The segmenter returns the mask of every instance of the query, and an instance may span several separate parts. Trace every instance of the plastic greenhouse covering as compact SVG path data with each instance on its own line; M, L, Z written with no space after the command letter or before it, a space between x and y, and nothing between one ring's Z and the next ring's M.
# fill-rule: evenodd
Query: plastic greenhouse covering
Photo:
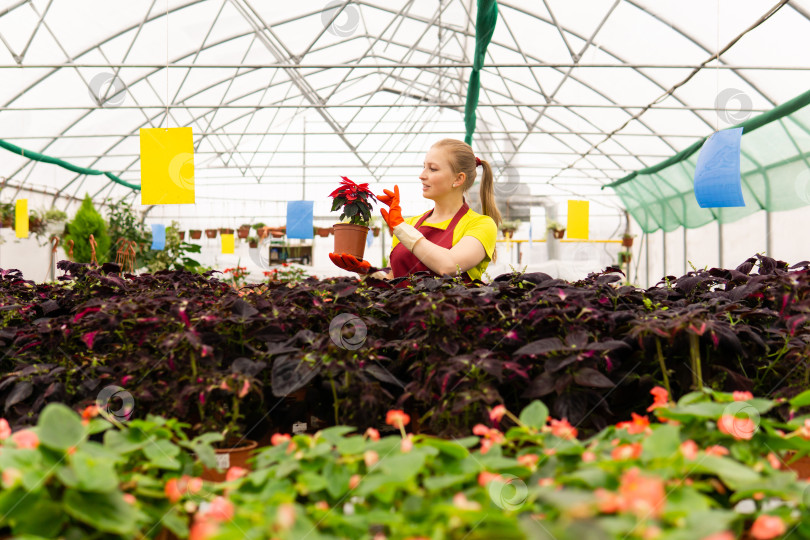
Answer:
M471 0L324 1L164 0L137 2L118 0L0 0L0 203L27 197L31 209L59 208L72 215L87 193L101 210L123 199L132 203L150 225L177 222L182 230L238 226L243 223L285 224L287 201L312 200L316 227L336 223L327 197L344 175L378 191L400 185L404 214L415 215L432 207L422 196L418 177L426 150L440 138L465 138L465 101L474 63L478 3ZM631 279L644 286L694 266L735 265L758 251L795 263L807 258L810 193L808 108L797 109L743 136L742 170L746 208L699 210L690 187L698 142L717 131L748 122L805 95L810 85L807 38L810 33L810 0L577 0L498 0L497 21L482 64L473 149L494 165L500 211L522 222L514 237L532 242L499 242L499 262L490 266L491 277L512 267L545 268L552 259L560 277L574 278L616 262L621 233L636 234ZM140 128L191 127L193 131L196 203L185 205L140 205ZM3 228L0 267L18 266L31 279L47 279L50 249L31 240L16 241ZM547 218L564 222L570 199L590 201L590 242L563 241L554 253L544 241ZM315 273L341 273L327 261L331 239L314 239ZM384 233L371 244L369 261L379 267L390 250L391 237ZM246 253L223 259L212 244L202 250L207 264L221 266L252 258ZM691 148L689 157L664 168L656 166ZM605 187L639 171L631 181Z

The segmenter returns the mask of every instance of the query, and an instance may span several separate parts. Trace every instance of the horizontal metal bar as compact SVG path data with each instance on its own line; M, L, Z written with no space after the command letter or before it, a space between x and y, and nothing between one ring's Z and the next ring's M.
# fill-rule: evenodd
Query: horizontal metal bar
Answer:
M178 109L313 109L349 108L353 109L364 108L413 108L436 107L464 110L464 103L392 103L390 104L282 104L260 105L233 105L229 104L195 105L171 104L169 108ZM544 108L544 107L555 108L638 109L647 109L650 105L582 104L533 103L487 103L479 102L478 107L498 108L519 107ZM166 110L166 104L136 106L120 105L114 107L92 106L60 106L30 107L0 107L0 111L31 111L76 110L84 111L93 110L104 110L127 109L140 110L147 109ZM664 106L655 105L651 110L717 111L716 107ZM772 109L746 108L744 112L766 112Z
M243 151L239 150L221 151L195 151L195 155L212 155L225 157L244 153L252 155L281 155L322 154L353 155L345 151L335 150L309 150L305 151L297 150L274 151L270 150L264 151ZM582 152L570 151L522 151L498 151L499 155L572 155L580 156ZM606 155L612 157L645 157L667 159L673 154L619 153L607 153ZM78 159L92 159L99 158L98 154L91 154L87 155L59 155L61 159L69 160ZM124 154L114 153L105 153L101 158L139 157L141 153L128 153ZM397 150L391 152L399 155L406 154L425 155L427 150ZM374 166L390 167L384 163L370 164ZM244 168L244 166L233 165L234 168ZM251 165L251 167L262 167L265 165ZM305 167L301 163L295 167ZM363 149L357 149L362 155ZM526 165L516 165L521 167ZM417 165L408 165L412 167Z
M303 132L299 131L295 132L226 132L212 131L200 132L195 130L193 135L207 136L286 136L335 135L335 131L327 131L317 132L311 131ZM72 138L119 138L140 137L139 133L115 134L84 134L70 135L66 134L52 135L0 136L3 139L9 141L18 140L49 139L58 136L59 139ZM533 131L489 131L476 129L476 134L507 135L531 134L529 133L552 135L606 135L608 132L558 131L537 130ZM343 132L347 136L364 136L369 134L378 135L412 135L414 131L406 130L399 131L383 131ZM620 136L657 137L671 138L678 137L693 139L701 137L700 135L645 133L624 133ZM434 135L453 134L459 132L450 129L446 130L435 129L429 134Z
M447 69L451 68L470 69L474 66L470 63L434 64L404 63L365 64L222 64L170 63L169 68L189 69L194 68L217 69L382 69ZM483 68L549 68L557 69L578 68L595 68L668 69L698 69L702 66L687 64L653 64L577 63L487 63ZM165 68L167 64L94 64L90 63L32 64L0 64L0 69L18 69L22 68L41 69L77 68L82 69L156 69ZM710 69L737 70L792 70L803 71L810 70L810 66L734 65L712 65Z

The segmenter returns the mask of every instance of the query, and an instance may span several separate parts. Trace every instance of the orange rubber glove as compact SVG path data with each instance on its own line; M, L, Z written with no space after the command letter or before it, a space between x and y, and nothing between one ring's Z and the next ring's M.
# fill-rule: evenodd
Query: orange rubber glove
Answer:
M398 225L404 222L401 214L400 197L398 186L396 184L393 192L389 190L383 190L385 195L377 196L378 200L389 206L389 210L381 209L381 213L389 227L389 232L393 233L393 229Z
M371 271L371 266L369 262L364 260L358 260L354 255L343 253L339 254L335 253L330 253L329 256L330 260L337 266L342 269L358 273L359 274L364 275Z

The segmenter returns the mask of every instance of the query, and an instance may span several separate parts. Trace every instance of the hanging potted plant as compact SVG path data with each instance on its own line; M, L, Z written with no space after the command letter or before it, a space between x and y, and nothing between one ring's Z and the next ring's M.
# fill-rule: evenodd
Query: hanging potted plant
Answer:
M549 221L547 225L547 231L551 231L555 239L562 239L564 236L566 230L565 226L555 221Z
M202 234L202 230L189 230L190 238L194 240L198 240L201 238Z
M325 238L329 236L331 232L331 228L329 227L316 227L315 230L316 234L321 237Z
M270 227L269 231L273 238L282 238L285 234L285 229L287 228L277 227Z
M205 232L207 238L216 238L218 230L216 229L206 229Z
M621 240L621 246L629 248L633 246L633 240L635 236L627 233L624 233Z
M520 224L520 220L516 220L512 221L503 221L499 227L502 232L505 239L511 239L513 235L516 231Z
M250 224L242 224L237 231L238 237L241 239L247 239L251 228Z
M631 262L632 254L630 251L620 251L618 254L618 259L619 265L629 264Z
M334 245L334 253L348 253L359 259L363 258L369 226L371 219L371 203L368 199L376 200L375 196L368 188L368 183L356 184L346 177L342 177L343 180L338 188L328 195L333 198L332 211L341 210L340 218L343 222L334 225L335 240Z
M259 239L254 236L250 236L252 237L247 238L247 240L249 244L249 248L257 248L258 246Z

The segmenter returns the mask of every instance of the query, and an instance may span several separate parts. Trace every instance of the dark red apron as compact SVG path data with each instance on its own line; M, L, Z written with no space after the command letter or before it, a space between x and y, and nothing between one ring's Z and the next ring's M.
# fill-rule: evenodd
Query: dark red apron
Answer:
M452 219L445 230L422 224L432 214L432 210L422 216L415 225L416 229L423 234L426 239L441 247L448 249L452 248L453 233L457 224L469 209L466 201ZM394 278L404 277L417 272L424 271L430 272L433 276L439 276L426 266L400 242L392 251L390 257L391 266ZM463 272L462 277L465 282L472 282L467 272Z

